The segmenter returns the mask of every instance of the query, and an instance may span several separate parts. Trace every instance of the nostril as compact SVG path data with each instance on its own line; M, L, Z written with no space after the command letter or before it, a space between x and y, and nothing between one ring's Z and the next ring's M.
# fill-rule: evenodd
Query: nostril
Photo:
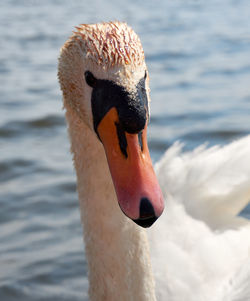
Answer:
M154 209L150 201L146 198L142 198L140 202L140 218L133 220L136 224L145 228L149 227L156 221L158 217L155 214Z
M140 204L140 218L145 218L155 216L154 208L153 207L151 203L148 199L148 198L145 197L141 199Z

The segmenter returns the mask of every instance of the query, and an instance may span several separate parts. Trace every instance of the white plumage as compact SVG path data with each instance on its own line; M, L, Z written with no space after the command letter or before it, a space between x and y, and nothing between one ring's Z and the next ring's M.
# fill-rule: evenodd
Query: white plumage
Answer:
M216 146L207 150L203 145L192 152L181 153L182 146L178 143L171 147L156 166L157 175L165 197L167 206L162 216L150 232L151 254L156 281L158 299L172 301L187 300L232 301L241 300L250 301L250 221L237 215L250 202L250 140L250 135L223 147Z

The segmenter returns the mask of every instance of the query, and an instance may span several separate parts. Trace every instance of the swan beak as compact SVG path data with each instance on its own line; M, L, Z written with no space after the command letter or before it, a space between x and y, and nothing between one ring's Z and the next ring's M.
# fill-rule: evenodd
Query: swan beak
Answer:
M113 107L105 115L98 126L97 131L100 138L103 144L114 185L116 192L119 205L123 213L139 225L143 227L150 227L162 213L164 208L164 202L161 190L156 177L152 164L147 144L147 124L140 133L131 134L122 130L120 126L117 110Z

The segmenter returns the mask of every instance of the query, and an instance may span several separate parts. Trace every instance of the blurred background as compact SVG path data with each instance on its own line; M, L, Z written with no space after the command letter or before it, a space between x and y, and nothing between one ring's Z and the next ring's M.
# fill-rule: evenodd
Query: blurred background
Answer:
M250 2L246 0L218 0L202 1L172 0L151 1L147 0L111 0L107 1L95 0L42 0L1 0L0 7L0 189L0 300L51 301L59 300L72 301L88 300L86 266L74 174L57 76L57 60L61 46L71 34L75 24L119 20L128 22L140 36L145 52L151 80L151 124L149 132L149 144L154 162L158 160L165 150L178 139L185 143L185 150L191 150L204 142L211 146L217 144L223 145L250 133ZM250 218L250 209L246 209L242 214Z

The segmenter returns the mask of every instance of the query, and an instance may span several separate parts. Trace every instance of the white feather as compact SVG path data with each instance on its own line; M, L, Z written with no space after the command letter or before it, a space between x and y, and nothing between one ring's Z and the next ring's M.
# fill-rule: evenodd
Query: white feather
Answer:
M158 300L178 301L187 300L205 300L246 301L250 300L250 221L236 215L250 202L250 136L223 147L213 147L207 150L204 145L192 152L181 154L182 145L177 143L168 150L156 167L157 174L166 200L166 208L163 215L149 233L153 266L155 275Z

